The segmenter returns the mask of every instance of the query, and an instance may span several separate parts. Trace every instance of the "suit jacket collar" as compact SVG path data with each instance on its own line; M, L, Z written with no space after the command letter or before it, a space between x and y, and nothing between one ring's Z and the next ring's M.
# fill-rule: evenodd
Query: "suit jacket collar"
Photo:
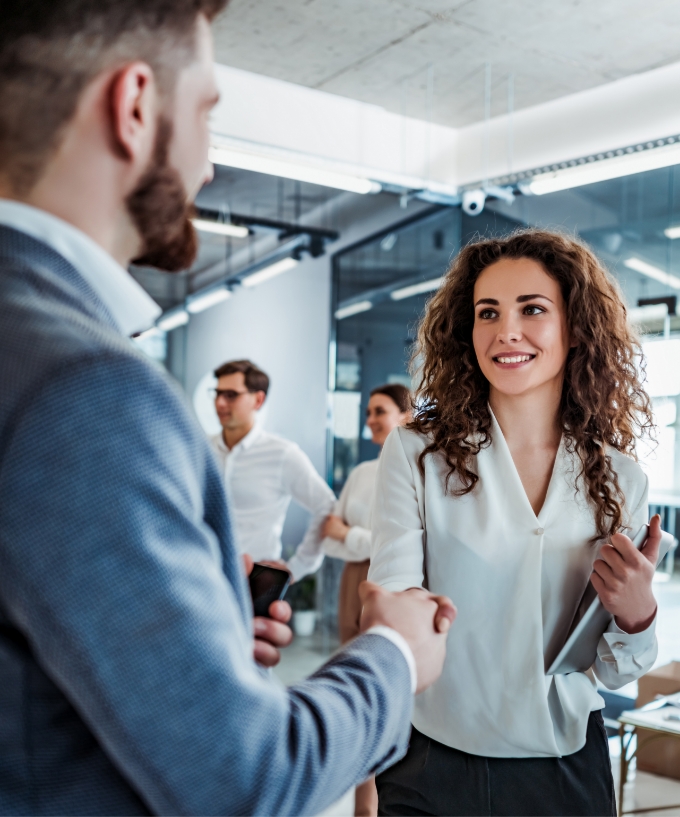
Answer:
M72 225L43 210L15 201L0 199L0 224L28 235L51 248L70 264L85 281L103 304L112 318L115 326L121 334L130 335L150 327L161 312L160 308L131 276L101 247L87 235Z

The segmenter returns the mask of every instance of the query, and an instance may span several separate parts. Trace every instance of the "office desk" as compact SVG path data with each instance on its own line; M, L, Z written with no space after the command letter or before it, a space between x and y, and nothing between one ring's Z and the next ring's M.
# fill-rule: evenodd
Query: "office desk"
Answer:
M646 745L651 742L660 739L673 739L680 740L680 721L666 721L663 716L672 711L680 715L680 707L666 707L648 712L638 710L624 711L618 719L621 751L619 787L617 802L618 817L625 814L639 814L676 808L680 808L680 804L640 808L627 811L623 811L623 803L624 787L627 780L630 764L639 747L631 751L633 738L638 727L649 730L655 734L646 739L642 745Z

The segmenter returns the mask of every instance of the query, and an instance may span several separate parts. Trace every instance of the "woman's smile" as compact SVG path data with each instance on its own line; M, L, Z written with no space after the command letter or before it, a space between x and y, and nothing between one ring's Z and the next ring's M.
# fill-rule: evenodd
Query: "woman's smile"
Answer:
M516 369L522 367L524 367L536 358L536 354L532 353L519 352L515 352L511 354L503 353L493 356L492 359L497 366L502 369Z

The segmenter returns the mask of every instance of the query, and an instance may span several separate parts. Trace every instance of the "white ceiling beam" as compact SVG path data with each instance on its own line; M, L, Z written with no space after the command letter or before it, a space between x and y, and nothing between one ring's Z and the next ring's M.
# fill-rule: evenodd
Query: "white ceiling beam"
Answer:
M515 172L528 170L680 133L680 106L674 102L680 83L680 62L515 112L512 118L513 138L508 140L510 119L505 115L459 129L446 127L388 112L380 107L218 64L216 69L222 98L214 113L211 127L215 143L352 174L377 181L414 188L428 185L451 190ZM512 164L509 147L512 142Z

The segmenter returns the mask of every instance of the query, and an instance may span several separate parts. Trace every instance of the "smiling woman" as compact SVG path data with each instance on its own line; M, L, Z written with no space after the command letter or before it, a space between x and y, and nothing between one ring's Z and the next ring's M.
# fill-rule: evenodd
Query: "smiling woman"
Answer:
M622 524L621 500L605 446L630 455L634 450L637 430L648 431L653 427L649 400L642 387L636 363L642 357L639 341L629 324L618 284L586 246L568 236L530 229L501 239L492 239L469 245L457 256L440 289L430 302L419 332L417 354L423 361L418 397L425 409L414 419L413 428L432 438L422 457L439 450L445 457L451 478L456 472L462 483L455 491L470 492L478 480L471 466L476 453L490 441L491 416L490 396L506 368L522 371L504 378L508 388L528 395L534 385L560 387L558 427L579 456L582 476L594 509L598 536L615 532ZM493 357L509 351L537 357L536 363L503 363ZM491 357L481 346L490 343Z
M639 347L616 284L588 248L569 237L542 231L527 231L466 246L453 263L441 287L428 304L419 331L415 360L421 361L416 417L386 439L378 470L369 579L393 591L421 587L451 596L460 611L449 636L446 664L441 680L416 700L410 748L406 758L377 778L381 814L454 814L599 815L616 813L608 750L593 672L550 676L545 673L562 646L589 579L614 619L600 640L594 674L612 690L638 678L652 665L656 655L656 603L650 587L661 533L655 516L642 554L622 531L638 530L648 520L647 479L635 461L635 437L651 426L649 403L638 375Z

